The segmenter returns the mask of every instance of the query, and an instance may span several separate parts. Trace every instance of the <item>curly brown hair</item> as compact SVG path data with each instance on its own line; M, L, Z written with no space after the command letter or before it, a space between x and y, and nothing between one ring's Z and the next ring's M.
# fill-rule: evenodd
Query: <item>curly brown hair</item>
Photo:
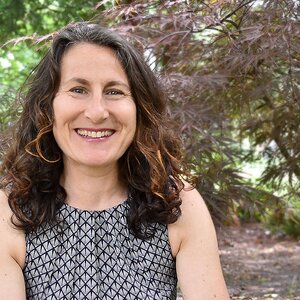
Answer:
M137 108L137 128L134 140L125 153L119 160L120 179L127 184L131 195L128 199L130 208L128 218L129 226L135 235L142 238L148 236L147 226L156 222L168 224L176 221L180 215L180 208L181 200L179 195L184 185L180 177L184 172L181 160L181 143L179 138L172 129L171 123L166 110L166 100L157 79L144 60L142 55L125 39L111 31L98 25L85 22L81 22L64 27L53 39L51 48L28 78L26 86L28 86L26 94L23 98L23 110L15 130L15 137L12 144L3 158L1 187L7 191L9 204L14 214L13 222L16 226L26 232L34 231L40 226L46 223L55 221L56 212L63 203L67 193L59 183L60 177L63 170L62 153L55 140L52 131L54 117L52 104L60 83L60 66L63 55L68 48L75 44L82 43L90 43L111 48L115 52L125 71L129 81L131 92Z

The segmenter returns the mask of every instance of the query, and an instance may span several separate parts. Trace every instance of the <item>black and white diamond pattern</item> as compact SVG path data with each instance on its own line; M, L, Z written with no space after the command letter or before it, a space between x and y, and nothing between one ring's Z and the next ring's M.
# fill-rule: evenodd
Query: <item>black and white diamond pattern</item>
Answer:
M176 288L177 282L174 257L173 259L168 239L167 225L155 224L155 235L152 239L144 241L136 238L129 232L126 219L129 204L125 202L104 211L87 211L78 209L65 205L58 211L58 218L64 220L63 227L57 226L46 226L37 232L26 236L27 251L24 272L26 286L27 300L49 299L53 300L64 299L144 300L171 300L176 299Z

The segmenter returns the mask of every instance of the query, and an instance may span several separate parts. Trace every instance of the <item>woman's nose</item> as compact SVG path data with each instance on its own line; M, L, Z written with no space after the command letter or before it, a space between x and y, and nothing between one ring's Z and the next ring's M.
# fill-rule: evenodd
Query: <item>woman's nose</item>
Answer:
M94 123L100 123L102 122L109 117L109 113L107 108L105 99L104 99L103 95L94 95L88 102L87 106L85 110L85 116L89 119Z

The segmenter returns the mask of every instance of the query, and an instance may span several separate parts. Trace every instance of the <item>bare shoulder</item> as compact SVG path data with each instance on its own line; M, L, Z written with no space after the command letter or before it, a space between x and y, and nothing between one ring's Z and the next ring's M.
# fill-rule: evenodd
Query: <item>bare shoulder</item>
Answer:
M204 200L196 188L193 188L189 183L185 183L185 186L180 195L182 200L181 209L182 214L177 223L178 227L185 231L185 234L196 229L201 231L203 237L204 231L214 231L214 228L211 217Z
M7 194L2 190L0 190L0 235L1 233L0 237L9 232L14 232L13 226L11 222L12 212L9 206Z
M14 299L26 300L24 280L22 273L22 267L24 263L25 255L25 239L22 231L15 229L11 221L12 212L9 206L6 194L0 190L0 265L0 298L9 300Z
M25 254L25 237L24 233L16 228L12 223L11 218L13 214L8 203L8 198L4 191L0 190L0 235L1 253L2 257L5 256L9 256L16 260L19 265L23 265L24 258Z
M185 187L184 188L181 192L180 194L182 201L181 209L183 218L188 217L198 217L202 216L207 218L209 215L206 205L203 199L197 189L193 187L188 183L185 183Z
M181 208L182 213L176 222L169 227L169 237L173 256L176 256L176 267L179 284L184 298L189 300L204 299L215 299L225 300L229 299L223 276L219 258L217 241L215 229L209 212L205 203L198 191L190 186L186 183L185 187L181 192L182 203Z
M10 229L11 219L12 213L8 203L8 198L4 191L2 190L0 190L0 233L4 234L5 231L3 230L8 230Z
M190 240L200 239L204 240L211 237L215 235L215 231L213 223L210 214L204 201L199 192L188 183L185 183L185 188L181 191L180 195L182 202L181 207L181 215L178 219L174 224L169 225L169 237L171 245L172 251L173 256L176 256L180 249L180 248L185 241Z

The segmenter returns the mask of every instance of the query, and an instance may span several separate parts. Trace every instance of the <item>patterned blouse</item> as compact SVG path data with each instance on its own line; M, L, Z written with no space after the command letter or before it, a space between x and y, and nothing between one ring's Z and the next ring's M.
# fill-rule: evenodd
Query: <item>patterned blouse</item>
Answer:
M175 300L177 281L175 265L175 260L172 256L168 236L167 225L155 224L155 234L152 239L142 240L137 238L129 231L127 223L127 215L129 206L128 200L116 206L102 211L95 211L81 210L64 204L57 213L59 220L63 220L62 225L48 225L41 228L36 232L26 235L26 258L25 267L23 271L25 280L27 300L34 300L46 299L52 300L65 299L142 300Z

